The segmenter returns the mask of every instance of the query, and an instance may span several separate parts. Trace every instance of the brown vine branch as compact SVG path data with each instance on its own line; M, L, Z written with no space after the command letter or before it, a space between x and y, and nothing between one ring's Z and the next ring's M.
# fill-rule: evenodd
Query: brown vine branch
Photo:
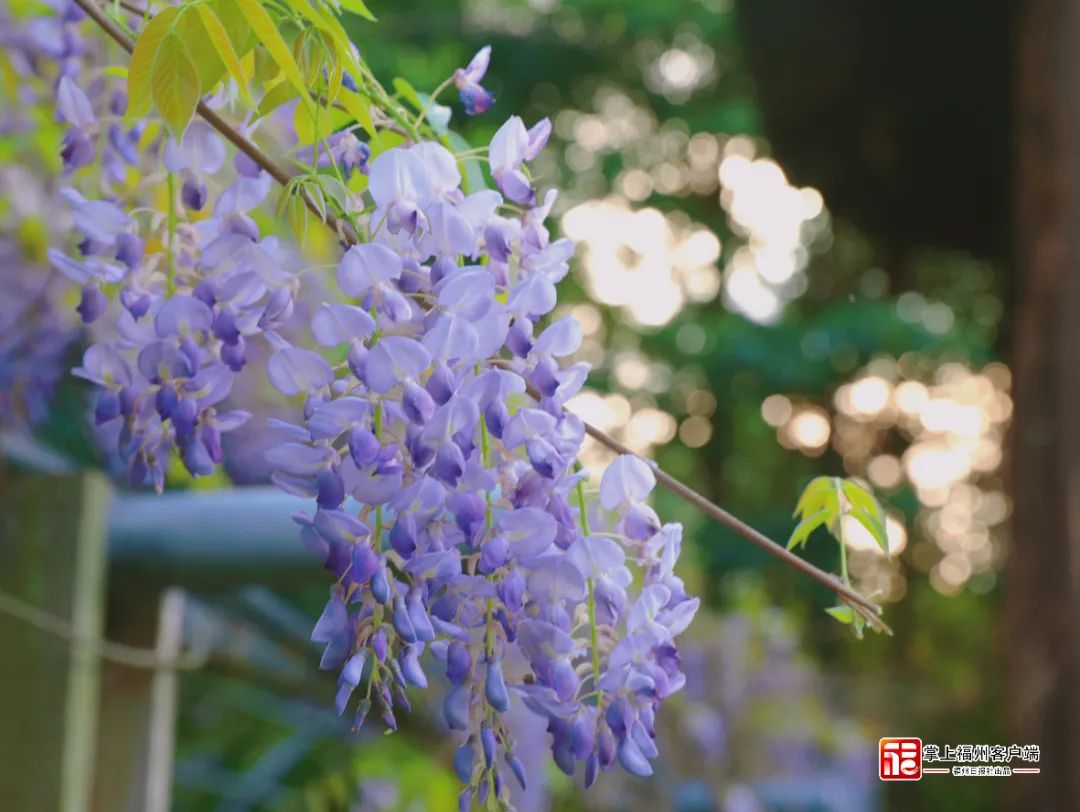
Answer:
M890 635L892 630L880 619L881 608L837 577L818 568L750 526L654 464L655 475L659 484L708 516L737 534L833 592L871 625ZM233 128L215 112L200 102L197 113L225 138L271 175L279 184L287 185L293 177L248 139ZM74 0L78 5L123 48L130 54L135 43L91 0ZM586 432L598 442L619 454L634 454L629 448L601 430L583 421ZM345 244L354 245L360 240L350 226L328 213L325 221L342 239ZM311 200L305 196L305 201L310 209L322 218Z

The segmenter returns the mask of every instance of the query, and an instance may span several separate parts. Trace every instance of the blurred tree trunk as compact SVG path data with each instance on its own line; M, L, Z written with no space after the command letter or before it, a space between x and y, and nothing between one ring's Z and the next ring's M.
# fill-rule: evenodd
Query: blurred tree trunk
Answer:
M1011 439L1012 544L1006 568L1006 641L1010 686L1010 736L1015 742L1041 745L1041 777L1016 777L1008 782L1014 808L1028 810L1080 810L1080 573L1080 184L1080 0L1023 0L1017 3L1016 166L1016 268L1011 342L1015 411Z

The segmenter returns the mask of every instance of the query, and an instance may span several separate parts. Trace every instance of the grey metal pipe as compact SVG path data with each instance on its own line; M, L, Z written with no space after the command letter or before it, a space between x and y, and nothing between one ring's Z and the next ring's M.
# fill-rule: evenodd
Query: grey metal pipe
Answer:
M299 541L299 528L291 518L297 511L313 509L311 501L291 496L271 487L250 487L213 491L184 491L160 495L137 493L116 494L109 513L109 556L115 585L136 580L155 586L174 585L200 591L213 591L251 584L267 586L292 586L319 583L319 564Z

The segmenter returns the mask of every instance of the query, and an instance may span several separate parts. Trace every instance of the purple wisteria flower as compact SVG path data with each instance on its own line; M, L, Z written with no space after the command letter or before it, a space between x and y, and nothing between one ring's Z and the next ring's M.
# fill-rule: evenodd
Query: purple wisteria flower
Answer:
M530 128L512 116L492 138L487 157L496 188L465 192L458 156L436 141L410 141L374 154L349 131L331 138L319 153L348 171L368 172L360 206L346 212L357 237L336 264L338 293L310 309L296 304L304 273L276 237L263 234L251 213L270 193L271 179L244 155L228 162L228 148L210 126L194 121L182 138L124 157L175 173L183 185L167 211L123 208L124 196L105 183L94 193L64 192L79 241L49 254L53 266L82 286L79 311L94 337L75 373L97 385L94 419L134 484L161 487L174 455L193 476L210 475L222 459L222 436L251 417L227 405L237 376L247 373L253 342L266 351L255 377L297 406L299 417L271 424L279 440L265 455L277 486L312 502L295 517L301 540L335 579L311 638L324 646L320 667L337 673L336 709L361 727L373 712L392 731L410 707L409 689L426 689L444 674L441 718L458 743L452 765L464 784L459 806L508 804L510 776L524 787L529 778L506 714L525 708L545 724L554 761L569 776L581 769L586 787L617 764L635 776L649 775L657 753L655 720L661 702L684 685L676 641L699 607L675 573L682 528L662 524L647 502L656 480L648 463L631 456L617 458L600 477L598 495L578 461L586 426L563 406L584 384L589 366L568 361L582 341L574 318L551 318L574 246L552 237L545 224L556 194L537 195L528 167L551 135L546 118ZM481 85L491 52L486 47L452 77L470 114L484 112L493 100ZM92 141L94 104L72 81L61 86L62 114L79 138ZM68 165L87 165L79 143Z
M520 703L545 720L556 765L571 775L581 761L586 785L616 764L636 775L649 775L656 752L654 720L661 701L684 685L675 641L699 607L673 572L681 541L679 525L662 525L646 501L656 482L650 465L635 457L618 457L600 479L599 498L589 492L576 463L585 427L562 406L583 384L588 365L563 363L581 344L581 327L570 317L536 328L556 307L555 283L566 274L571 245L551 240L543 222L554 197L537 198L521 165L535 156L550 130L544 121L530 131L513 118L492 141L493 166L501 190L464 195L452 154L435 142L394 148L372 160L369 191L375 205L360 244L345 251L336 273L345 300L323 305L312 318L311 331L323 346L345 347L348 362L332 368L319 354L283 345L273 358L269 379L284 395L306 394L303 424L280 427L288 439L270 454L279 486L315 499L315 512L297 515L303 541L337 579L312 638L326 645L321 665L339 672L338 712L352 712L359 727L373 711L393 730L410 688L427 686L432 667L443 672L449 685L441 706L444 725L462 736L453 767L465 785L460 806L507 798L506 776L525 785L528 777L504 714Z
M466 67L457 69L454 74L454 83L459 92L460 99L468 115L477 115L486 112L494 102L494 98L480 83L487 71L490 60L491 46L483 46L474 56Z

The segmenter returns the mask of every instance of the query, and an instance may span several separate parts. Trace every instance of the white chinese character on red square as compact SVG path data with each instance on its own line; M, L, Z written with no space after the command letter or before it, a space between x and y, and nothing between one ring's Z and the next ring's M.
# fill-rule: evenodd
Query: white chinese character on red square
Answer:
M920 738L882 738L879 742L879 778L884 781L915 781L921 779L922 773L922 743Z

